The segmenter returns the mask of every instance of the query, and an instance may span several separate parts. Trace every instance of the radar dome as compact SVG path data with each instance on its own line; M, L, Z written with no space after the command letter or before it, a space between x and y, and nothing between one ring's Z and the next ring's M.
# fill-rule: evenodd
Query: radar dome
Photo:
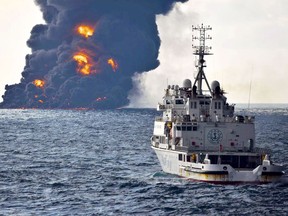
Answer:
M219 90L220 88L220 83L219 82L215 80L215 82L214 80L211 84L211 87L213 92L217 92L216 91L217 86Z
M183 88L191 88L192 84L190 79L185 79L183 82Z

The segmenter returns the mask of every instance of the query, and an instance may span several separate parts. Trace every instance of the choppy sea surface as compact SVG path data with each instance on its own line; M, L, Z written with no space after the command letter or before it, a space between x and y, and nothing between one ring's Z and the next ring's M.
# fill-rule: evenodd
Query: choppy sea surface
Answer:
M153 109L125 109L101 111L97 110L8 110L2 109L0 115L0 215L288 215L288 181L264 185L216 185L189 181L162 172L156 156L150 147L150 140L153 130L153 119L160 114ZM288 173L288 105L281 105L255 105L250 107L249 112L256 116L256 145L270 148L273 154L272 161L284 164ZM236 111L244 114L249 111L240 106Z

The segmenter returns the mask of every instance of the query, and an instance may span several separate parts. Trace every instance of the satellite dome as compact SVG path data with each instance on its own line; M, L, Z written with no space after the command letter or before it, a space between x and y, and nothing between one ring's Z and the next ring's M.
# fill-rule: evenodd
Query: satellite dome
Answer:
M185 79L183 82L183 88L191 88L192 84L190 79Z
M216 88L220 89L220 83L219 82L215 80L215 82L214 80L211 84L211 87L213 92L216 92Z

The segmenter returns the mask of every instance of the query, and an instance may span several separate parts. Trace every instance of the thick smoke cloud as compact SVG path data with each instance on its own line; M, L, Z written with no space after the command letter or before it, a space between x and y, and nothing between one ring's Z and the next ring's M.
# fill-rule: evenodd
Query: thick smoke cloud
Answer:
M135 72L139 73L155 69L159 64L157 59L160 42L156 22L156 14L167 14L176 2L184 2L188 0L87 0L83 1L75 0L35 0L36 4L40 7L46 24L41 24L34 26L27 44L32 49L32 54L26 56L26 62L20 84L6 85L2 103L0 107L5 108L116 108L129 104L127 97L132 87L132 77ZM78 33L77 28L81 25L93 26L94 32L86 37ZM76 61L75 55L80 53L85 54L86 60L80 55L80 61ZM108 59L113 59L116 68L108 63ZM79 73L82 70L89 70L90 74Z

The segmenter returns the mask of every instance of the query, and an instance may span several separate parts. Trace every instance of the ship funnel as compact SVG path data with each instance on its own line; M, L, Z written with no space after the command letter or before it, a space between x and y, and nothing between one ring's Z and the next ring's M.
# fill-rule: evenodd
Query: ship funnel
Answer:
M183 88L184 88L188 89L192 87L192 83L190 79L185 79L183 82Z

